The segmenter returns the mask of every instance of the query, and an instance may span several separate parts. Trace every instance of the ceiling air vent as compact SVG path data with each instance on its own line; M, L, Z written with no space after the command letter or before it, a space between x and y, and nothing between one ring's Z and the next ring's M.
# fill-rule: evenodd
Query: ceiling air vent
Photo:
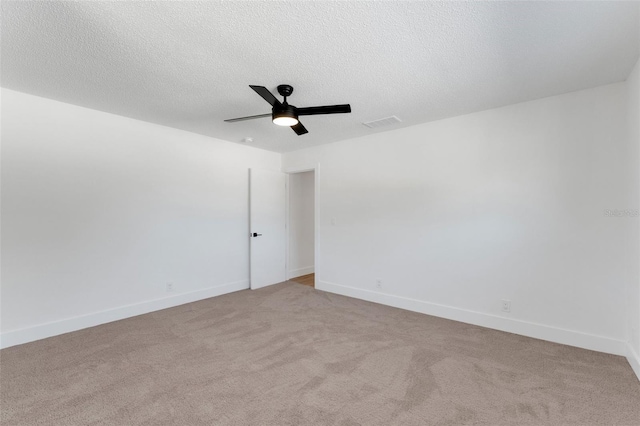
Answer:
M402 121L395 116L390 116L390 117L363 123L366 126L370 128L377 128L394 124L401 122Z

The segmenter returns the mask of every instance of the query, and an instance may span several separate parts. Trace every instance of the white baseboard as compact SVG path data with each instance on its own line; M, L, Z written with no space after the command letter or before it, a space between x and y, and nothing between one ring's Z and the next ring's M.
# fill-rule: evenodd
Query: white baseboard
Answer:
M314 266L310 266L302 268L301 268L289 271L288 276L289 279L298 277L314 273Z
M381 293L332 283L324 281L316 281L316 289L416 312L480 326L530 337L581 348L607 353L626 356L628 352L626 341L569 330L477 312L449 306L436 304L415 299Z
M34 326L0 334L0 349L30 342L62 334L143 314L205 299L249 288L249 280L243 280L186 293L175 294L171 296L120 307Z
M627 344L627 352L626 357L628 361L639 380L640 380L640 355L634 351L634 350L629 342Z

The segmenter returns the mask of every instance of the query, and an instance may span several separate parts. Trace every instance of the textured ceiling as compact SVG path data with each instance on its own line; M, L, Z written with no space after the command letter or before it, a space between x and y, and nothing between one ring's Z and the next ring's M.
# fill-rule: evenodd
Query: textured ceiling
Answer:
M2 87L241 143L243 137L253 137L252 146L284 152L476 111L625 80L639 55L640 3L632 2L127 2L2 2ZM350 102L353 114L303 117L302 121L311 133L298 137L291 129L274 126L268 118L225 124L222 119L270 112L270 106L247 86L252 83L273 89L284 82L296 88L290 102L299 107ZM396 115L403 123L372 130L361 123Z

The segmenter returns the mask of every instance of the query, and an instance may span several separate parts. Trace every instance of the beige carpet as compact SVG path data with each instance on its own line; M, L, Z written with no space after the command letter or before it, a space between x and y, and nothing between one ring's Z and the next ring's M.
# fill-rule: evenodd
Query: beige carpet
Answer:
M624 358L559 345L409 312L318 291L299 284L285 283L255 291L238 292L0 351L1 420L3 425L438 425L640 425L640 384Z

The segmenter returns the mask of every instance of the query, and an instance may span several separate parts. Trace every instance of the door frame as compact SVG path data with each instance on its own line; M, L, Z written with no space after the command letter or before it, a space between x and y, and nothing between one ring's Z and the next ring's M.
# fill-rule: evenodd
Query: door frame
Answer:
M320 269L321 264L319 228L320 206L320 196L319 192L320 174L320 164L317 163L311 167L294 167L281 170L286 174L286 182L287 186L286 195L286 250L285 254L286 258L286 276L287 280L291 279L289 270L290 236L290 185L289 178L291 174L314 171L314 260L315 288L318 288L319 277L321 276Z

